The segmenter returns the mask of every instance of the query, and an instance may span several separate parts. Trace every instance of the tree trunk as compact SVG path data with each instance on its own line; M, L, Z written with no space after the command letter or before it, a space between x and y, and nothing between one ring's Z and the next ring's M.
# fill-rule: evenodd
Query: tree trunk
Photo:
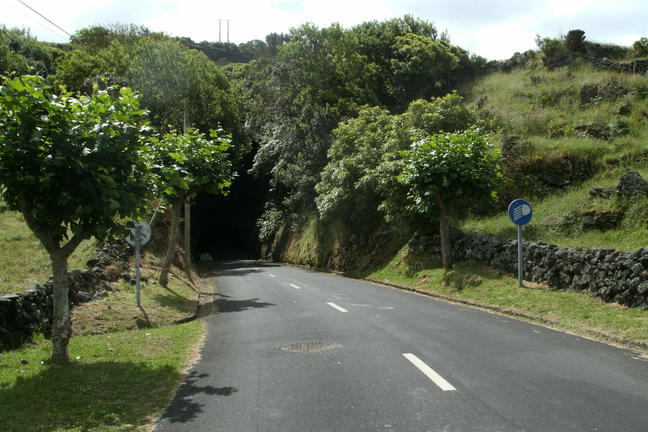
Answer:
M67 263L68 257L61 249L50 252L50 254L53 270L53 307L52 340L53 349L51 359L56 364L63 364L68 362L68 345L72 334L71 317L69 305L69 291L68 286Z
M166 287L168 284L168 274L175 254L177 233L179 216L182 200L173 203L168 206L171 218L171 225L169 231L167 251L164 259L159 280L160 285Z
M188 197L185 202L184 227L184 241L185 271L190 281L194 282L192 277L191 268L191 236L190 238L191 230L191 207L190 200Z
M449 233L449 213L447 207L439 195L437 197L437 201L440 211L439 221L441 250L442 256L443 267L446 271L452 268L451 251Z

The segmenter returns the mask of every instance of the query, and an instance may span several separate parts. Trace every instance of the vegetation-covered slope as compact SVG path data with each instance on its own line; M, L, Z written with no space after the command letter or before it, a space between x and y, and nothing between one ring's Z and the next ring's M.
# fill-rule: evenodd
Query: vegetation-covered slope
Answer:
M500 193L501 204L505 204L517 195L531 199L535 205L534 220L527 230L527 237L566 246L605 247L629 250L645 246L648 241L648 200L644 197L629 198L604 191L590 191L594 188L615 188L624 173L635 170L648 179L648 80L646 76L597 70L581 63L548 71L541 67L525 67L509 72L494 73L465 88L470 100L478 105L480 114L494 118L501 130L491 138L500 146L507 179ZM505 238L511 238L516 231L504 213L488 217L472 217L460 225L465 230L491 232Z

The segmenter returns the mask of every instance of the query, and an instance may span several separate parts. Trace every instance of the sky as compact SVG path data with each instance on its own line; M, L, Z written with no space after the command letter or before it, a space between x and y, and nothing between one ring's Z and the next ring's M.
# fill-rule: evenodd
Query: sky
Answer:
M347 28L365 21L389 19L409 14L433 23L439 32L446 31L452 43L490 60L507 59L515 53L535 48L535 36L558 37L573 29L585 30L587 40L625 45L630 45L641 37L648 37L648 3L644 0L548 0L536 1L514 0L245 0L95 0L21 0L70 34L92 25L125 24L134 23L174 36L185 36L197 41L226 41L228 36L227 28L229 19L229 42L240 43L255 39L264 40L268 33L286 33L292 28L308 22L324 28L336 22ZM18 0L0 0L0 24L27 29L40 40L58 42L68 41L67 35L27 8Z

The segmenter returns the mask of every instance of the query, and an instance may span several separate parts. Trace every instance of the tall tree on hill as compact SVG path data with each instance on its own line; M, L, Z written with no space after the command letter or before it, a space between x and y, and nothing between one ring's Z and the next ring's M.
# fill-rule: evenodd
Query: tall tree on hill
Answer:
M267 62L254 62L247 68L250 78L263 78L251 84L255 91L249 93L248 105L253 116L248 124L253 137L260 145L255 157L253 170L258 174L269 175L276 200L290 213L315 209L315 186L327 161L327 152L332 142L331 133L342 121L356 116L363 105L381 106L393 113L402 112L415 98L445 95L457 83L456 78L468 76L467 69L471 62L464 51L451 46L447 40L439 37L432 24L407 16L396 20L366 23L348 30L336 25L321 29L309 24L291 30L287 43L279 47L277 58Z
M144 38L139 41L126 74L127 81L142 94L142 105L149 110L152 124L162 130L182 130L183 124L185 101L188 108L189 124L203 133L207 134L213 129L221 128L233 138L232 158L238 159L249 150L242 126L237 98L231 90L228 80L220 68L207 58L203 53L183 47L179 42L171 40L157 40Z
M50 256L54 278L53 293L52 360L57 363L68 362L68 344L72 334L68 294L67 259L83 240L93 236L100 240L118 227L117 220L137 213L147 195L148 187L146 179L148 167L140 155L144 148L142 134L146 127L145 115L131 89L113 89L75 98L68 94L57 95L52 87L39 77L24 76L13 79L5 79L0 89L0 172L0 195L10 210L21 212L27 224Z

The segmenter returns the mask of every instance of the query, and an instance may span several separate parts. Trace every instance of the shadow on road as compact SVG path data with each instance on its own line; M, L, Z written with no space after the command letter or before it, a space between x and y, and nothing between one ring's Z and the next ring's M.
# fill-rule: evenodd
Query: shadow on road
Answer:
M210 385L201 386L197 383L210 375L203 373L202 375L194 371L189 374L184 383L179 389L170 405L166 409L160 420L162 422L181 423L185 423L199 416L203 411L203 404L193 401L195 395L204 394L211 396L221 396L228 397L239 390L231 386L223 387L214 387Z
M213 302L217 312L223 313L230 312L239 312L248 310L252 309L263 308L276 305L272 303L262 302L257 300L260 298L256 298L244 300L230 300L221 298L216 300Z

